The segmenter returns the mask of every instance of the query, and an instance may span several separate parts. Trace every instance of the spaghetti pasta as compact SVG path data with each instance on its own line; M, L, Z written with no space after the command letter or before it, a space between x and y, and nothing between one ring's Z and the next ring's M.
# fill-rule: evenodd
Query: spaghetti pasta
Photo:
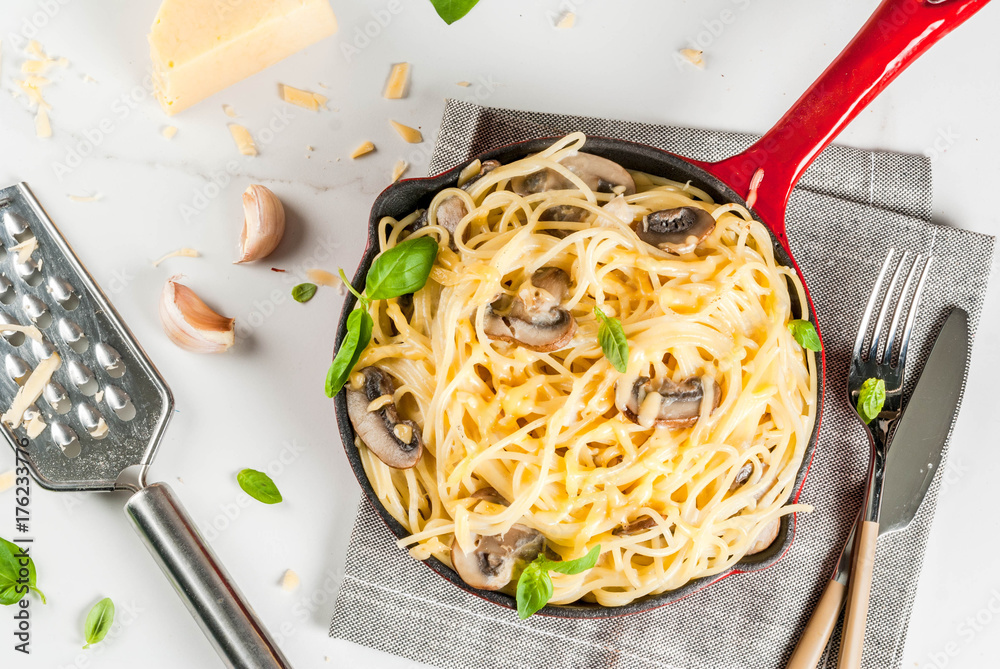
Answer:
M739 204L717 204L697 187L638 172L629 172L627 188L600 177L599 186L565 165L584 148L585 136L575 132L532 156L489 170L436 194L426 210L379 223L380 249L426 234L438 239L440 249L426 286L411 296L374 302L367 307L374 320L372 343L362 353L351 382L356 391L364 381L358 370L376 368L392 379L389 402L418 430L424 448L414 466L403 470L388 466L357 439L365 471L382 504L412 535L400 541L417 560L433 556L452 565L452 550L471 552L484 537L500 537L519 527L542 534L547 552L572 560L601 545L598 566L578 575L553 574L553 605L583 600L614 607L723 571L773 541L781 517L805 507L788 504L811 435L816 412L817 374L815 354L798 346L787 327L795 304L808 304L796 273L776 262L769 232ZM703 238L666 251L643 241L644 222L655 212L684 209L692 216L711 215ZM515 330L518 309L571 319L572 331L548 350ZM595 307L620 321L628 343L627 370L619 373L601 351ZM565 291L547 288L555 272ZM500 320L512 333L505 339L497 334Z

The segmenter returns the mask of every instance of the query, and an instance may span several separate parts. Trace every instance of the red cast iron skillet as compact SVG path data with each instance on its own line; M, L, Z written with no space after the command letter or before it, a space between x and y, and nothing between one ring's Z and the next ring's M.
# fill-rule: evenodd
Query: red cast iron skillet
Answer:
M758 170L764 170L752 214L769 229L778 263L795 269L805 286L805 279L791 254L785 228L785 211L791 191L806 168L855 116L911 62L990 0L885 0L849 45L769 132L745 151L716 163L691 160L648 146L609 138L589 137L583 150L611 159L625 167L683 182L689 180L710 194L715 201L745 204L751 180ZM776 563L792 544L794 528L785 517L773 545L761 553L743 558L732 568L720 574L693 580L680 588L657 595L646 596L620 608L585 603L545 607L540 614L568 618L603 618L643 612L677 601L731 574L762 570ZM399 218L428 205L434 194L444 188L455 186L463 164L433 177L405 180L389 187L376 200L370 215L368 245L352 283L362 291L369 267L378 252L377 223L385 216ZM383 508L364 471L347 411L344 391L334 398L339 429L351 467L372 504L397 539L410 533ZM464 590L505 607L517 608L513 596L471 588L449 567L433 557L425 562L432 570ZM508 163L541 150L555 140L551 137L530 140L492 150L478 157ZM825 355L820 356L817 420L797 478L793 502L798 499L815 450L820 421L825 370ZM349 294L341 316L336 343L338 349L345 336L347 317L357 300ZM807 290L810 317L819 329Z

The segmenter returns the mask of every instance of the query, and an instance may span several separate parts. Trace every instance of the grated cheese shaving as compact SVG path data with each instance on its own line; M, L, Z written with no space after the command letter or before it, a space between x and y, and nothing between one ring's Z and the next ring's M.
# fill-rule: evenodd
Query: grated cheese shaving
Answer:
M10 250L17 252L17 263L24 264L29 260L32 254L38 247L38 241L36 237L32 236L32 237L10 248Z
M404 125L393 120L390 120L390 123L396 132L408 143L419 143L423 141L422 133L417 129Z
M568 11L560 16L555 26L558 29L569 29L574 27L576 16L574 12Z
M356 159L362 156L374 151L376 147L371 141L365 141L360 145L352 152L350 156L352 159Z
M21 425L24 413L41 395L44 388L49 382L53 374L61 367L61 359L58 353L53 353L50 357L41 361L30 374L24 385L19 388L9 409L0 418L5 423L14 430Z
M700 69L704 69L705 64L703 57L703 51L689 48L679 50L679 52L682 57L690 63Z
M201 257L198 251L194 249L185 247L166 254L152 263L153 267L156 267L169 258L178 257Z
M251 134L244 126L237 124L229 124L228 127L240 153L246 156L257 156L258 152Z
M328 271L320 269L310 269L306 271L307 279L314 284L337 288L341 287L342 283L341 279L336 275Z
M178 128L174 126L164 126L161 131L162 136L168 140L173 138L178 132Z
M393 183L397 181L404 174L408 168L408 163L404 160L398 160L394 166L392 176L392 181Z
M312 111L318 111L321 106L325 109L328 98L320 94L292 87L284 84L280 84L281 95L283 100Z
M407 90L409 82L409 74L410 66L408 62L394 64L385 88L383 95L384 99L400 99L406 97Z

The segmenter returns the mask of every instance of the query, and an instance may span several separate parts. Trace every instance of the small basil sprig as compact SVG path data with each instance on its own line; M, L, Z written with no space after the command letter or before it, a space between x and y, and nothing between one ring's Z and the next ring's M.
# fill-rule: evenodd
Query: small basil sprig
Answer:
M787 326L793 337L803 348L817 352L821 351L821 343L815 327L813 323L807 320L796 319L789 322Z
M273 481L266 473L251 469L244 469L237 474L237 480L241 488L249 495L253 498L265 504L273 504L280 503L283 498Z
M315 295L317 291L317 285L312 283L302 283L293 287L291 294L294 300L300 303L305 303L312 299Z
M601 322L598 333L598 339L605 357L609 360L614 368L624 374L627 370L629 351L629 346L620 320L606 315L600 308L595 307L594 312Z
M519 578L516 593L516 599L519 618L526 619L545 606L552 596L553 592L553 586L549 572L554 571L560 573L572 575L591 569L596 565L600 552L600 545L596 545L584 556L575 560L565 561L552 561L540 555L525 567Z
M345 336L328 371L325 386L326 395L332 398L342 389L365 348L371 340L374 322L367 310L372 301L390 299L418 291L426 284L438 252L438 242L430 237L424 236L402 242L384 252L375 258L366 277L365 294L358 293L341 268L340 273L345 285L358 298L358 304L348 317Z
M432 4L440 17L449 25L462 18L477 4L478 0L431 0Z
M86 645L82 648L87 649L93 644L97 643L103 640L110 630L113 624L115 613L115 606L110 598L104 598L95 605L88 614L85 624L85 633Z
M25 597L29 591L34 591L39 595L43 603L47 602L44 595L36 586L37 577L34 563L30 557L22 555L22 549L15 544L0 538L0 605L10 605L15 604ZM22 566L27 567L27 583L22 579L20 573Z
M883 408L886 397L886 391L884 379L869 378L863 384L859 392L857 407L857 411L859 415L866 424L869 423L876 418Z

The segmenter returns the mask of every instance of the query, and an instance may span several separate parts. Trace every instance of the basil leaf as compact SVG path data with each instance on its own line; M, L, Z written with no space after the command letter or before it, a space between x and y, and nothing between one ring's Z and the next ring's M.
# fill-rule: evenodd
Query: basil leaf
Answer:
M362 352L371 340L373 325L373 319L365 309L357 308L348 316L347 327L347 333L328 371L325 387L327 397L334 397L342 388L347 381Z
M379 300L392 298L415 292L425 285L438 251L438 243L431 237L424 236L404 241L377 256L370 267L366 279L366 293L369 300Z
M789 322L787 326L796 342L803 348L817 352L821 351L822 346L817 332L813 323L809 321L796 319Z
M317 285L312 283L301 283L292 288L291 294L294 300L301 303L307 302L313 298L317 291Z
M573 560L556 562L545 560L542 567L548 570L570 575L578 574L592 568L596 565L600 552L600 545L597 545L588 552L585 556Z
M865 423L869 423L876 418L883 408L886 397L885 382L881 379L869 378L863 384L859 393L857 408L857 412Z
M553 592L553 585L550 577L547 572L536 559L523 570L519 578L516 591L516 598L518 614L520 619L526 619L545 606L552 596Z
M440 17L449 25L462 18L477 4L478 0L431 0L432 4Z
M249 495L253 498L265 504L275 504L282 501L282 497L276 486L270 477L265 473L251 469L244 469L237 474L237 480L241 488Z
M43 603L47 603L43 593L36 587L37 577L34 563L31 558L27 556L27 583L23 582L20 577L22 554L21 548L15 544L0 538L0 605L11 605L20 601L30 591L36 592L40 597Z
M605 356L616 370L622 373L627 371L629 352L629 347L620 319L607 317L600 308L595 307L595 314L601 322L598 333L598 339Z
M85 633L86 645L82 648L87 649L93 644L97 643L103 640L111 629L114 620L115 610L115 606L110 598L104 598L95 605L88 614L85 624Z
M570 575L581 573L594 567L600 555L600 545L596 545L584 556L575 560L563 561L551 561L540 555L523 570L518 581L516 595L518 614L521 619L526 619L545 606L553 594L553 586L549 572L553 571Z

